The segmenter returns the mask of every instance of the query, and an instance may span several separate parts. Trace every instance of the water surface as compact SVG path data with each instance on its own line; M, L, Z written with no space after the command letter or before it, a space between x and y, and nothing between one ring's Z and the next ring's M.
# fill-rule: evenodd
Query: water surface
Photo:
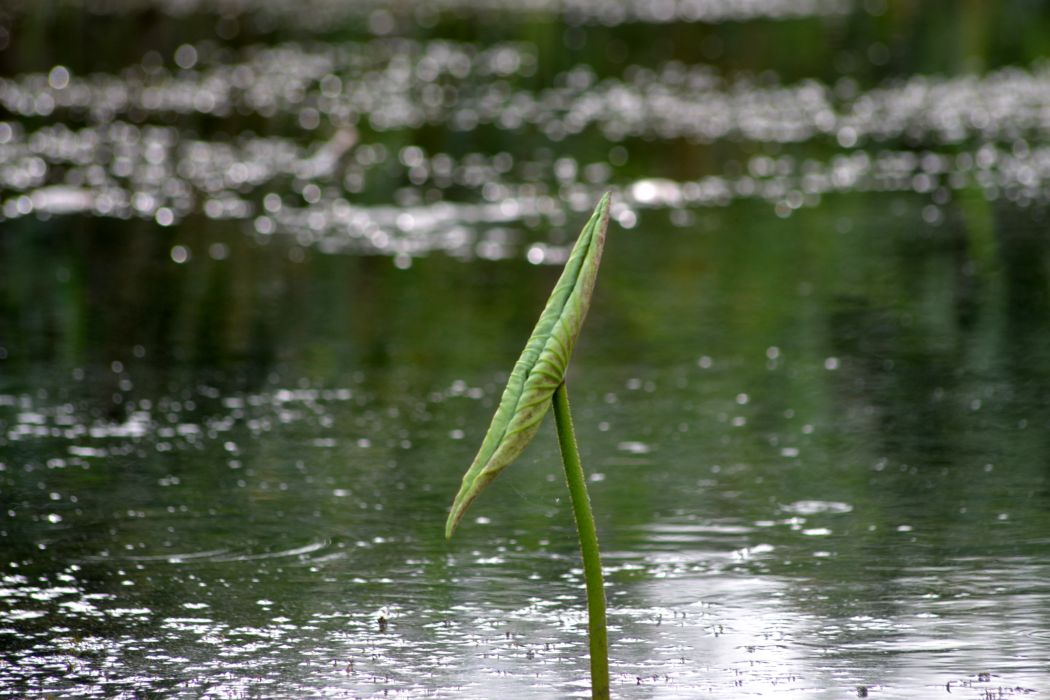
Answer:
M1049 14L1028 3L741 2L529 2L512 11L486 2L434 1L413 6L262 0L218 9L167 0L12 5L0 13L0 574L0 697L560 697L588 695L583 580L551 426L475 505L452 543L443 541L443 518L570 243L603 190L616 201L602 276L569 378L607 569L616 697L1043 697L1048 691L1050 496L1050 259L1046 231Z

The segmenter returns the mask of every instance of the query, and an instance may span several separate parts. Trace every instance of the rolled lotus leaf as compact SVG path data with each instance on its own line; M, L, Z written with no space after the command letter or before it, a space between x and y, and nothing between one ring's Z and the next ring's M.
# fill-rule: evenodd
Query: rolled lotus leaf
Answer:
M513 369L490 426L474 460L464 476L461 487L454 500L446 525L446 537L450 538L469 506L485 487L521 453L534 436L550 406L553 393L563 381L570 358L588 309L603 249L608 222L610 196L606 192L583 228L545 307L521 355Z

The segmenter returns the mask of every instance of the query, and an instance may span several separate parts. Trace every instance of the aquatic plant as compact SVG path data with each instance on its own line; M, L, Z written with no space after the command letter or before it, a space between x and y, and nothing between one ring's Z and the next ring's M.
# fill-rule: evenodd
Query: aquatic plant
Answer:
M490 426L453 502L446 525L446 537L450 538L470 505L487 485L520 454L535 435L549 408L553 406L560 449L579 537L587 590L592 698L609 698L608 642L604 588L596 529L574 433L565 378L566 369L588 309L603 249L608 222L610 195L605 194L584 226L546 305L510 376Z

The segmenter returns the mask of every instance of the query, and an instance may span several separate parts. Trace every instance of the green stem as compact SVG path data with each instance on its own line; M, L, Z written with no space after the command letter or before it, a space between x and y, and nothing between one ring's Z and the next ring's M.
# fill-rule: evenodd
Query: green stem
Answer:
M584 474L578 452L571 416L566 385L563 381L555 391L552 400L558 436L580 542L587 591L592 688L592 699L605 700L610 697L608 654L608 637L606 621L606 603L597 534Z

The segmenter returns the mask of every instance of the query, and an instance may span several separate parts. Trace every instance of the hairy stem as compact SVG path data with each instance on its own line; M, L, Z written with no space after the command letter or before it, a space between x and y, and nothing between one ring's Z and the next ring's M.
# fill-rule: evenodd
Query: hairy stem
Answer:
M604 700L610 698L610 687L608 657L608 637L606 621L606 603L597 534L573 428L566 385L563 381L555 391L552 400L559 442L574 514L578 531L585 574L588 609L592 695L595 700Z

